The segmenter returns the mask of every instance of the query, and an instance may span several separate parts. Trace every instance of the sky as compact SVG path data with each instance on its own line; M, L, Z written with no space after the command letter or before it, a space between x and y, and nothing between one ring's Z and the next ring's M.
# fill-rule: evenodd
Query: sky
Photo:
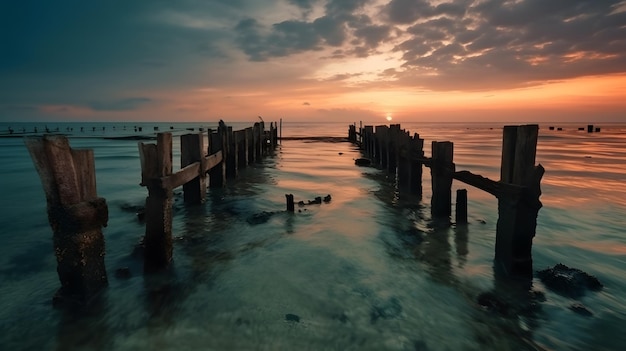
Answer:
M11 1L0 1L0 121L235 121L275 120L312 121L491 121L542 122L551 121L626 122L626 0L135 0L29 0Z

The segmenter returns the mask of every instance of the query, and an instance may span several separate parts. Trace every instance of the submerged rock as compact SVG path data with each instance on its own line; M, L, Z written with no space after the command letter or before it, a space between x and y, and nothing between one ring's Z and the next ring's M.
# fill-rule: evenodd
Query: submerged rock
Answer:
M292 314L286 314L285 316L285 320L291 322L296 322L296 323L300 322L300 317L298 315Z
M597 278L578 269L568 267L560 263L552 267L537 272L539 278L548 288L562 295L573 298L576 298L584 295L587 290L598 291L604 287Z

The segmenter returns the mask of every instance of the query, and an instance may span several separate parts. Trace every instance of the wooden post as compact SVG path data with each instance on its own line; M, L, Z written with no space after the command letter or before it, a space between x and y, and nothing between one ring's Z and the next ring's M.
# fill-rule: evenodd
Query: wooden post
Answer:
M467 224L467 189L457 189L456 198L456 205L455 212L456 224L459 225L463 224Z
M397 154L397 172L398 188L403 191L406 191L410 189L411 177L411 147L410 145L412 140L409 135L405 131L401 131L397 136L396 142Z
M279 137L280 143L282 146L282 125L283 121L281 117L280 119L279 132Z
M295 210L294 199L294 195L292 194L286 194L286 203L287 211L290 212L294 212Z
M267 151L266 146L266 138L265 133L264 122L262 121L260 122L259 123L259 150L260 154L258 155L259 157L259 161L261 160L262 156L265 156Z
M374 127L372 126L366 126L364 127L364 131L363 142L361 148L365 150L365 152L371 160L374 156L374 146L373 133Z
M277 130L274 123L272 121L270 124L270 131L269 136L270 140L269 147L271 151L275 150L276 146L277 137L276 134Z
M262 147L263 137L262 132L261 125L258 121L254 125L254 133L253 131L254 136L255 158L256 163L261 161L262 153Z
M500 271L510 275L532 276L532 240L536 232L536 224L538 212L542 205L539 199L541 194L540 183L544 170L541 165L535 167L536 150L538 134L538 125L526 125L522 126L505 126L503 132L503 140L501 174L500 182L514 185L520 187L521 191L513 192L504 192L498 195L498 208L499 216L497 226L495 255L496 265Z
M388 130L387 148L388 162L387 169L389 173L394 174L396 173L396 169L398 165L398 157L399 149L398 145L401 132L400 128L400 124L391 124Z
M246 136L247 154L247 160L248 164L250 164L254 163L255 159L255 154L254 133L254 127L250 127L245 129Z
M204 141L202 132L195 134L187 134L181 136L181 168L182 168L196 162L204 162ZM185 203L192 204L199 204L204 202L206 197L206 173L202 171L205 166L201 166L201 171L197 178L183 185L184 197Z
M387 156L387 145L388 127L384 125L380 126L376 126L375 135L376 144L375 153L375 158L378 162L379 166L385 170L388 164L387 161L388 160Z
M226 173L225 162L223 161L219 165L213 168L209 172L209 187L214 188L223 187L225 183ZM216 133L212 133L209 130L209 135L210 145L209 154L212 154L216 152L220 151L224 152L223 144L223 136L222 129L219 127ZM226 158L223 155L223 160Z
M242 169L247 167L248 161L248 148L246 136L246 130L240 130L234 132L235 141L237 146L237 165L238 169Z
M431 169L432 187L431 210L433 217L443 217L451 215L451 186L454 172L453 153L453 143L448 141L444 142L440 142L432 141L432 162Z
M57 271L61 285L56 297L62 300L67 299L81 303L87 302L108 284L104 261L105 245L101 227L107 225L108 217L108 209L105 199L97 197L93 150L71 150L67 137L48 135L43 137L25 139L25 143L38 172L46 195L48 219L53 231L54 248L57 261Z
M144 270L148 272L160 270L168 266L172 258L172 204L173 198L171 189L161 187L160 178L172 174L172 133L157 133L157 145L139 143L139 147L142 173L142 185L147 186L149 194L146 200L145 214L146 228L144 240L145 251L144 258Z
M237 167L237 145L234 138L233 129L231 126L228 126L226 130L226 145L225 149L227 150L225 159L226 165L226 178L236 178L238 170Z
M410 173L411 175L410 183L409 187L412 194L422 196L422 163L416 160L416 158L424 158L424 152L423 150L424 140L418 137L420 136L416 133L415 133L410 144L411 155L409 160L411 169Z
M353 143L355 143L357 142L356 133L356 125L349 125L348 138L349 141Z

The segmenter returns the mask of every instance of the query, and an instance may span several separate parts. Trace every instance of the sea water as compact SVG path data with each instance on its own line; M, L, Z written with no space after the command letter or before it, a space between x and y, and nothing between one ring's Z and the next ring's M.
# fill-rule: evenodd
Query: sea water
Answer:
M181 188L175 191L173 231L175 257L170 271L144 276L141 256L134 251L146 228L134 212L144 204L147 190L141 187L137 141L109 137L137 135L154 136L155 129L174 132L174 165L180 165L179 135L200 128L215 128L218 123L109 123L0 124L0 222L0 350L391 350L621 350L626 341L623 328L626 323L626 191L624 185L626 170L626 125L603 125L601 133L580 132L575 124L557 124L563 131L550 130L541 124L536 161L545 167L533 258L536 271L560 262L597 276L605 288L573 300L549 290L536 277L527 285L496 277L493 270L497 201L493 196L455 181L452 188L467 188L469 223L465 228L430 218L430 175L425 167L422 198L398 193L393 178L373 167L356 167L353 160L362 156L357 147L349 143L285 139L272 155L245 169L223 189L209 189L205 205L184 206ZM42 185L20 134L40 134L46 130L67 134L73 147L94 149L98 194L108 200L109 224L104 230L109 285L91 308L77 312L54 308L50 300L59 286ZM401 126L424 138L428 157L430 141L454 141L456 168L498 180L501 152L502 124L443 124L405 123ZM284 121L282 136L347 136L347 125L340 123L300 123ZM495 293L513 306L506 312L482 308L477 300L482 293ZM295 213L285 213L285 194L293 194L297 202L331 195L331 202L297 207ZM127 279L116 278L115 270L128 266L132 276ZM571 306L582 303L593 315L576 314ZM235 123L234 130L248 127L252 123Z

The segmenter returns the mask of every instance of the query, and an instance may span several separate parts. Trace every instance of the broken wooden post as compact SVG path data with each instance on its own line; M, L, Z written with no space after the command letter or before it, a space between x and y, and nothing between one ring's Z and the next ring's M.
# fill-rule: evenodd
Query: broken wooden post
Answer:
M214 188L223 187L225 183L226 174L225 176L226 169L224 160L217 166L212 168L209 172L209 187ZM219 151L225 152L223 146L224 142L223 140L224 136L222 127L217 130L214 134L209 129L209 138L210 144L208 152L209 154L213 154Z
M105 244L101 228L107 225L108 217L108 209L105 199L97 197L94 159L93 150L71 150L67 137L57 135L47 135L39 138L26 138L25 142L40 178L46 195L48 219L53 232L54 249L57 261L57 271L61 286L55 298L83 303L87 302L108 284L104 262Z
M294 199L294 195L292 194L286 194L286 203L287 211L290 212L294 212L295 210Z
M454 170L453 155L453 143L448 141L442 142L432 141L432 156L431 175L432 187L431 210L433 217L443 217L451 215L451 188Z
M522 126L505 126L503 132L503 139L501 173L501 183L515 185L520 190L502 192L498 197L498 211L499 215L497 226L495 256L497 267L507 274L527 276L532 276L532 240L536 232L536 225L538 212L542 205L539 199L541 194L540 182L545 170L541 165L535 166L536 151L538 135L538 125L526 125Z
M457 189L456 198L455 214L456 224L458 225L463 224L467 224L468 221L467 216L467 189Z
M195 134L187 134L181 136L181 169L193 163L198 162L205 163L204 152L204 141L202 132ZM206 197L206 173L202 171L206 168L202 164L198 177L183 185L184 197L185 203L192 204L199 204L204 202Z

